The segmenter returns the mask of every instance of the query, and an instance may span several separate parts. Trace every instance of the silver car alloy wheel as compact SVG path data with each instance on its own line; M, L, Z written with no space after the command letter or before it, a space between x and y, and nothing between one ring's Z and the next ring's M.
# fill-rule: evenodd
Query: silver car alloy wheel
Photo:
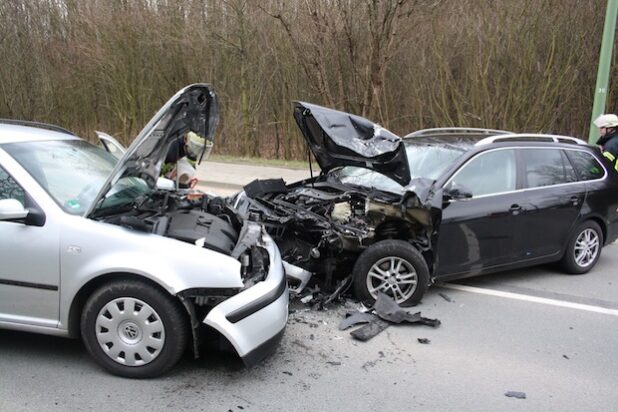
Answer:
M159 356L164 346L165 340L165 329L159 314L148 304L138 299L131 297L120 297L109 302L102 308L97 316L95 328L97 340L106 355L117 363L128 366L142 366L151 362Z
M587 228L579 234L575 242L574 249L574 258L576 263L581 267L586 267L592 264L595 260L599 251L600 243L600 239L598 233L594 230L590 228Z
M416 289L418 282L418 276L413 266L405 259L393 256L389 256L378 260L370 269L366 277L367 288L371 296L376 299L379 292L383 292L393 297L398 304L404 302L412 296Z

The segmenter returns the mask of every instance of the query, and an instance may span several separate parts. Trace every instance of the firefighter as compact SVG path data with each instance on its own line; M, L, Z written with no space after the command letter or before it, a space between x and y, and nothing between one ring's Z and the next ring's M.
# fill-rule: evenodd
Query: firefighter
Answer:
M600 137L597 143L600 146L604 156L609 159L614 166L615 169L618 173L618 117L614 114L602 114L593 122L600 130Z

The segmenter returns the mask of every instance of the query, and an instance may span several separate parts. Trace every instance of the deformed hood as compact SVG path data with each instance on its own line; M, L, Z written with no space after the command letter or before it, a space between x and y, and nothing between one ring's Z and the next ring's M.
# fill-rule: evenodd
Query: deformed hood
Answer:
M376 171L405 186L410 182L410 170L404 145L400 137L372 122L362 117L303 102L294 102L294 117L318 162L324 173L338 166L352 166L361 167Z
M145 126L118 162L92 203L85 215L89 216L118 180L125 177L138 177L144 180L150 187L154 188L170 145L177 139L182 137L191 130L207 142L212 142L219 118L219 112L217 96L211 86L207 84L192 84L178 91L156 114ZM197 154L198 163L204 152Z

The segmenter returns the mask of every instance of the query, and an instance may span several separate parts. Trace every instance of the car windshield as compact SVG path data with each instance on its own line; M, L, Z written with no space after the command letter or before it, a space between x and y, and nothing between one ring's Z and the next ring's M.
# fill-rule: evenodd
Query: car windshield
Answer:
M464 148L459 146L439 144L409 143L405 146L411 175L411 179L420 178L437 179L446 168L465 152ZM331 175L343 183L364 186L397 193L401 193L404 189L401 185L380 173L359 167L347 166L331 172Z
M82 140L54 140L52 141L38 141L6 144L2 147L25 168L29 173L66 212L74 215L83 214L88 208L115 166L117 159L102 149ZM122 203L127 204L129 195L133 198L150 190L144 182L137 178L127 178L119 181L103 203L112 206Z

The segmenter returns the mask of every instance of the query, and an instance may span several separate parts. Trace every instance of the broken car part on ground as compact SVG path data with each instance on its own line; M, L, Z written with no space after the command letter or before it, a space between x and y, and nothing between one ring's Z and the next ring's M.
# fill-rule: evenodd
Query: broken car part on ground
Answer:
M422 317L420 312L411 313L399 306L393 298L381 292L379 294L372 311L364 312L349 312L339 325L339 330L345 330L353 326L364 325L350 333L356 339L362 341L366 341L372 338L384 330L392 324L414 324L430 326L436 328L442 323L437 319L431 319ZM429 343L429 340L420 338L419 343Z

